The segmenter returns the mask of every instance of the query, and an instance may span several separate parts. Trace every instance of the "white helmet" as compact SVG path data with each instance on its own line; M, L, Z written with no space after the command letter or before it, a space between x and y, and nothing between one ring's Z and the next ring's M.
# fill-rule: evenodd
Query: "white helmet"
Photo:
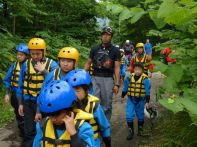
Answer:
M115 45L116 49L117 48L121 47L119 45Z
M153 119L157 117L158 117L158 112L156 108L147 108L149 109L145 108L144 109L144 113L147 118L149 118Z
M131 42L128 40L126 40L126 43L129 44Z
M124 53L124 49L119 49L121 50L119 51Z

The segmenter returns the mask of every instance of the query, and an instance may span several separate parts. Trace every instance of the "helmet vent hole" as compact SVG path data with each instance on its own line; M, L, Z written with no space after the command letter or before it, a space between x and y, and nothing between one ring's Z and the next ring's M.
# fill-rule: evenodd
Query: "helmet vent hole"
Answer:
M70 53L70 51L67 52Z
M62 51L65 52L65 50Z
M76 78L74 78L73 81L76 81Z
M35 44L38 45L38 43Z
M65 81L68 82L68 80Z
M58 89L60 89L60 87L58 86L55 87Z
M53 90L51 88L50 93L53 93Z
M32 45L34 44L33 42Z
M53 105L50 103L48 103L47 106L50 107Z
M50 87L53 87L53 84L51 84Z

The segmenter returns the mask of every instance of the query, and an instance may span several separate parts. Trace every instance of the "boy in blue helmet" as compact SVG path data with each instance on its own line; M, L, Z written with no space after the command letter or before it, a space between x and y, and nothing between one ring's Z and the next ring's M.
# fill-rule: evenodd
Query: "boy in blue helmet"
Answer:
M84 70L76 70L71 72L75 73L73 75L69 77L68 81L73 88L77 96L77 108L78 108L91 114L93 114L94 118L89 121L89 124L92 125L94 131L95 147L100 147L100 135L101 135L106 146L107 147L111 147L110 129L110 125L100 104L99 103L99 99L96 97L90 94L87 93L89 93L89 89L91 85L91 79L89 73Z
M88 119L88 120L93 118L92 115L81 110L73 110L73 104L76 99L76 96L74 91L70 85L67 82L59 80L54 80L44 86L39 96L38 100L41 112L46 114L48 117L44 119L37 123L36 128L37 133L34 140L33 147L39 147L43 146L50 147L62 146L83 147L94 147L94 139L92 127L84 120Z
M29 59L25 61L21 68L19 79L19 85L17 91L17 97L19 101L19 115L24 116L24 137L23 141L22 146L27 147L32 147L34 136L35 138L36 122L40 120L42 116L41 115L37 106L37 98L41 89L43 81L44 81L46 75L50 72L56 68L58 68L58 64L53 60L46 57L45 58L46 52L46 44L44 40L40 38L33 38L29 41L28 46L30 54L30 59Z
M124 98L127 93L127 97L128 96L126 107L126 116L127 124L129 128L129 133L127 137L127 140L131 140L133 138L134 134L134 128L133 123L135 116L135 112L138 119L138 135L141 136L143 131L144 117L144 107L148 108L148 106L150 98L150 81L147 76L143 72L144 68L142 63L138 62L136 62L134 68L134 73L125 78L122 93L122 98Z
M14 109L15 116L18 124L18 127L20 131L20 136L23 137L24 131L24 122L23 117L19 115L18 110L19 105L18 102L16 95L17 90L18 86L18 82L20 73L21 66L26 60L29 54L29 52L27 44L20 44L16 47L17 57L17 61L11 65L4 79L5 93L4 99L5 103L8 103L10 99L10 95L9 95L11 92L11 104Z
M68 73L73 70L74 70L78 63L79 55L79 54L78 50L72 47L65 47L61 49L58 54L59 65L60 67L49 73L44 81L43 86L53 80L64 80L67 74Z

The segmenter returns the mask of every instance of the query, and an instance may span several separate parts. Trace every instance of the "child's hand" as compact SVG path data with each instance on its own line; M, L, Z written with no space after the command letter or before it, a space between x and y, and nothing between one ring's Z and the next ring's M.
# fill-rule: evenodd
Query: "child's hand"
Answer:
M39 62L38 61L35 65L35 69L39 71L39 72L43 72L45 69L45 65L43 63Z
M74 114L75 113L71 112L71 116L65 115L65 117L61 120L64 121L65 125L66 125L66 129L67 131L70 135L71 136L75 135L77 132L75 128L74 119Z
M42 117L41 113L36 113L34 121L37 122L39 122L42 118Z
M23 105L19 105L18 112L20 116L24 116Z
M7 93L4 97L4 101L7 105L9 103L10 97Z

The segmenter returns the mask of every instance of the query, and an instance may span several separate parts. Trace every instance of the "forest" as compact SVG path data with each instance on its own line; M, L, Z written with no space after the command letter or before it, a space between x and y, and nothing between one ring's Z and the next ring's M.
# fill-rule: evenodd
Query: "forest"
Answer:
M160 139L155 140L155 143L163 146L192 146L197 143L197 92L197 8L197 2L193 0L101 0L99 1L91 0L5 0L0 0L0 92L1 99L0 102L0 126L4 126L6 122L13 121L13 113L10 106L4 105L3 100L4 90L3 83L3 79L9 67L16 59L15 46L20 43L27 43L33 37L41 37L47 42L47 56L57 61L58 50L66 46L72 46L78 49L80 53L79 67L82 67L88 57L91 47L100 42L100 29L105 26L110 26L114 32L113 43L122 46L126 39L131 40L134 45L139 42L144 42L148 37L153 45L153 64L155 64L154 72L161 71L166 77L163 87L158 90L158 101L167 111L174 112L168 117L159 125L162 134ZM169 47L177 51L171 55L178 60L176 64L165 65L159 61L159 53L164 47ZM169 97L163 97L163 93L168 93ZM173 101L172 104L169 104L169 99Z

